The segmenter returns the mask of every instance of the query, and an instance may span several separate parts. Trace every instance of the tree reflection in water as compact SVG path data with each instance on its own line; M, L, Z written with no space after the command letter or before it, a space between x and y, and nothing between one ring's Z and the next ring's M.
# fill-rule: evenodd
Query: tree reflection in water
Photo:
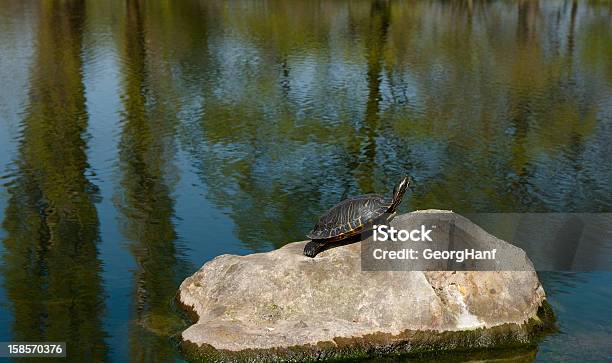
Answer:
M86 132L88 117L85 102L81 53L86 9L82 0L41 2L34 63L29 89L29 102L23 118L18 158L15 162L16 176L9 188L9 199L3 226L8 233L4 242L3 267L4 285L14 316L11 340L16 341L66 341L70 357L75 361L102 361L106 359L108 348L105 343L106 334L102 325L105 307L101 273L102 265L98 257L99 221L94 203L98 201L97 188L88 179Z

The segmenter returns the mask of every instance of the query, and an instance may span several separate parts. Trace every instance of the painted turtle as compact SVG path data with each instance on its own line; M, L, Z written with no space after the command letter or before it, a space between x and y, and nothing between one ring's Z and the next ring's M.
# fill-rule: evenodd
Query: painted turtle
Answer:
M310 257L315 257L327 244L347 239L370 229L375 222L390 221L395 215L395 211L401 202L405 192L411 182L411 178L406 176L400 180L394 189L392 198L387 198L377 194L369 194L353 197L345 200L339 203L326 212L319 220L312 230L307 234L307 238L312 240L304 247L304 255Z

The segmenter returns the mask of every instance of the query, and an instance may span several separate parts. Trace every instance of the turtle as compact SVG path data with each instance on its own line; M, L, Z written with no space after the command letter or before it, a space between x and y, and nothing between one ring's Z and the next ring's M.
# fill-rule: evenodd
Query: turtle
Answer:
M305 245L303 255L314 258L327 244L342 241L355 236L372 228L375 223L389 221L395 216L395 212L401 202L405 192L411 182L411 177L405 176L396 184L391 199L377 194L368 194L352 197L342 201L327 211L319 220L311 231L306 235L311 241Z

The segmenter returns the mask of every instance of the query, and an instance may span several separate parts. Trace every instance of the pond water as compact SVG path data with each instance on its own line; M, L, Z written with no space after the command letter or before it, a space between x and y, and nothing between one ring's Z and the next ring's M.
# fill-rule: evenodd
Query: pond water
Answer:
M45 1L3 0L0 9L0 341L68 341L70 359L76 361L181 361L172 336L185 325L172 302L179 283L205 262L223 253L243 254L277 248L290 241L301 240L321 212L347 196L368 192L389 193L400 174L411 174L416 182L400 210L439 208L463 212L612 212L612 5L604 1L229 1ZM525 361L607 361L612 360L612 272L548 272L539 274L558 318L559 331L549 336L534 350L519 353Z

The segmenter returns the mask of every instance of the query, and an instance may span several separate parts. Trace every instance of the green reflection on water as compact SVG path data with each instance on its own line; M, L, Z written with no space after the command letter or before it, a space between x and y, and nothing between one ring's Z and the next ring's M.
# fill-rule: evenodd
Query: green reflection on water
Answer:
M159 65L148 62L142 4L139 0L127 0L123 34L123 73L127 77L123 80L125 92L122 97L124 109L119 158L121 174L121 186L116 202L123 216L122 231L130 243L129 247L138 265L133 277L132 312L132 321L129 328L130 356L133 361L162 362L170 361L176 354L174 346L169 343L169 337L177 332L183 323L172 307L176 289L187 269L174 244L177 237L173 221L174 213L167 173L173 156L174 128L172 110L166 110L164 103L157 100L160 79L156 79Z
M101 277L101 263L98 257L99 225L98 216L94 204L97 200L96 187L88 180L85 133L88 121L83 85L81 52L85 7L82 1L40 2L40 19L36 42L37 46L29 90L30 103L24 116L15 178L9 187L9 198L3 226L7 232L2 270L5 290L12 307L14 322L12 328L12 341L66 341L70 357L76 361L105 361L108 348L105 343L106 334L102 326L105 308Z

